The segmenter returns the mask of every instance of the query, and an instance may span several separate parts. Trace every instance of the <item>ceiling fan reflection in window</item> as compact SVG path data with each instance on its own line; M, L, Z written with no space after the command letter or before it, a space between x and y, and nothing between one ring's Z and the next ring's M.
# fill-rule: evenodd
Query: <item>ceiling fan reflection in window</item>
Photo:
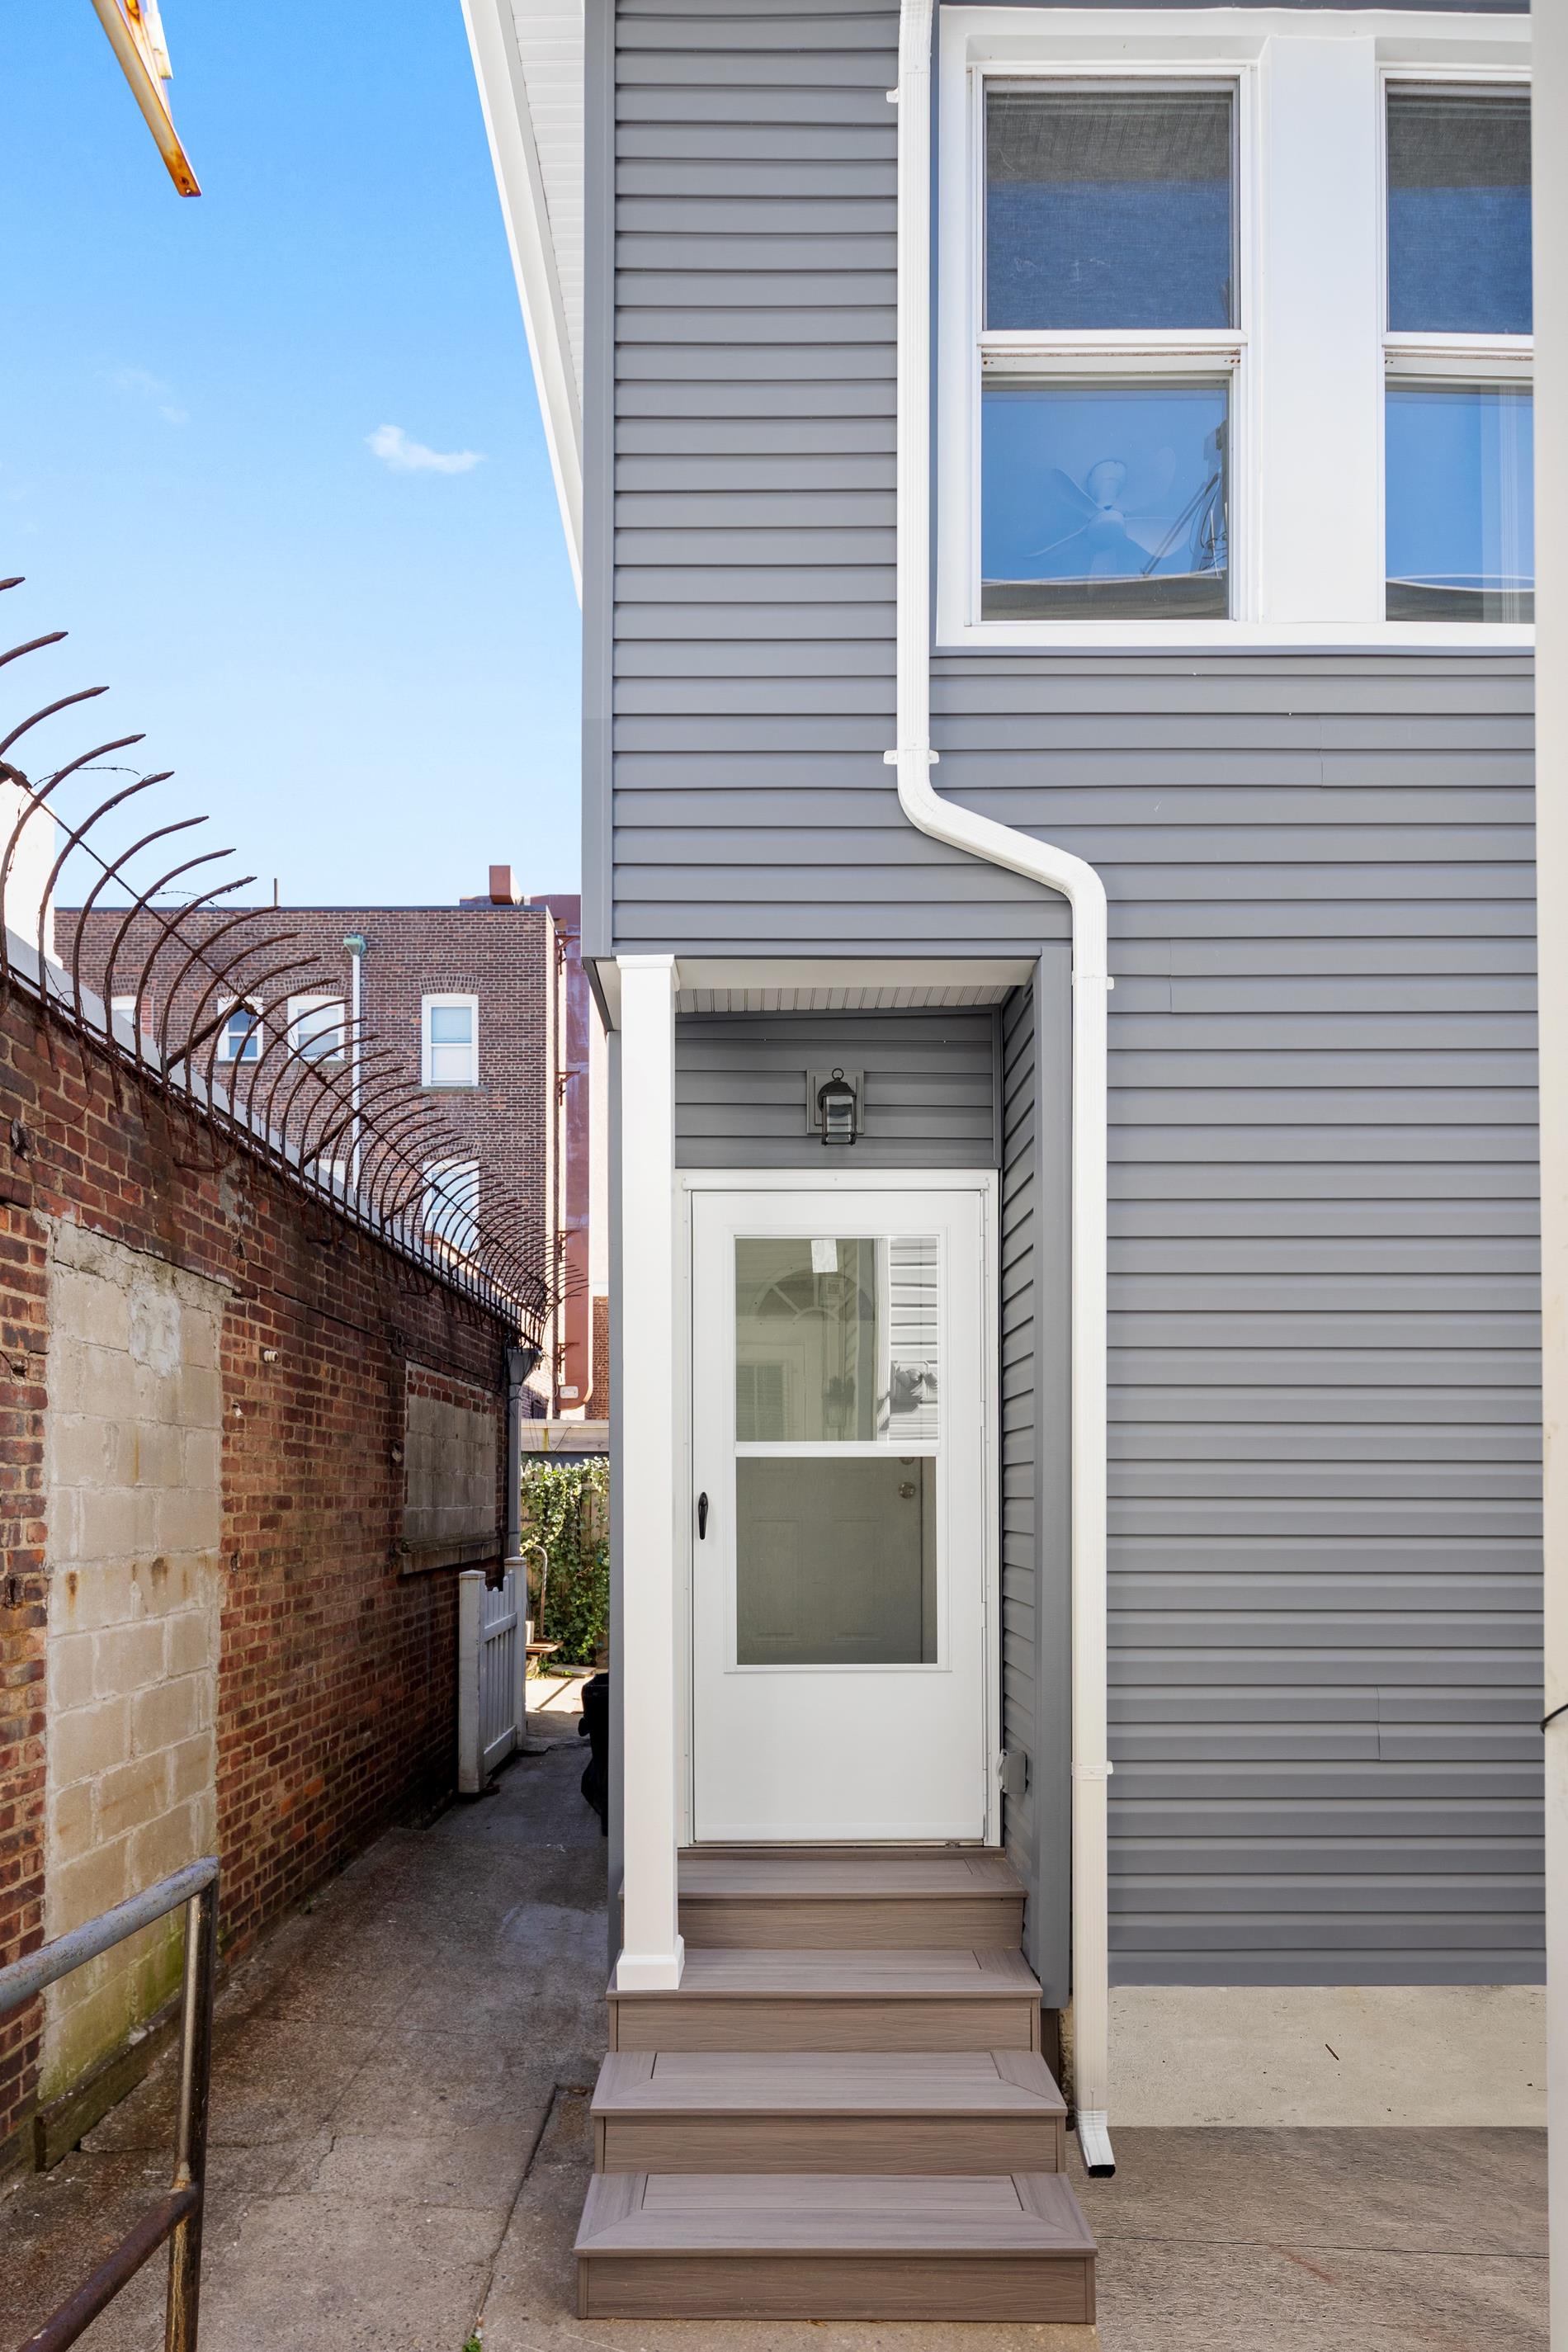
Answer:
M1224 470L1217 433L1205 443L1212 469L1173 516L1168 499L1177 464L1174 449L1163 446L1136 469L1118 456L1100 458L1088 467L1081 486L1061 468L1052 467L1045 478L1046 509L1041 521L1051 535L1044 544L1028 551L1031 561L1052 559L1044 577L1152 576L1184 547L1190 572L1220 572L1226 568Z

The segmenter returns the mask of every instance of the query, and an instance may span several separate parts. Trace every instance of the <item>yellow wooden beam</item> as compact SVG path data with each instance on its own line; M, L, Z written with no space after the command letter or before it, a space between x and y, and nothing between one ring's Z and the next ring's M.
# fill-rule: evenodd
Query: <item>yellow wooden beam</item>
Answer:
M200 187L176 132L163 87L172 75L156 0L92 0L93 5L174 184L182 196L199 196Z

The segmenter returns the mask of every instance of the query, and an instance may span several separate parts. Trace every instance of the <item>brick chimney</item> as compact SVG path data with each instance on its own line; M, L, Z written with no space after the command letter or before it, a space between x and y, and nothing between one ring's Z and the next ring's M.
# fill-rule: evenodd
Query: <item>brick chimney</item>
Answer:
M512 867L509 865L492 865L489 867L489 894L490 904L510 906L517 903Z

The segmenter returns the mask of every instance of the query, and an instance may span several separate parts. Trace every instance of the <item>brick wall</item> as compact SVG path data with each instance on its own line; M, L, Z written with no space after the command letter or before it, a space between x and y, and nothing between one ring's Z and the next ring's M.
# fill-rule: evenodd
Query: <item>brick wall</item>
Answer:
M47 1612L43 1506L47 1265L46 1237L22 1194L0 1175L0 1964L42 1940L44 1892L45 1695ZM0 2021L0 2153L32 2101L42 2032L42 2006L36 2004Z
M504 1330L500 1324L336 1223L241 1151L212 1168L208 1143L127 1084L118 1103L109 1067L58 1030L51 1054L26 999L0 1000L0 1962L33 1946L62 1920L158 1875L216 1832L224 1867L222 1934L231 1955L395 1819L441 1799L454 1779L456 1589L451 1572L407 1573L404 1540L405 1393L411 1362L493 1404L500 1465ZM155 1951L88 2018L50 2011L49 2089L155 1998L166 1972ZM25 2123L37 2095L42 2017L37 2008L0 2030L0 2151ZM108 1853L73 1884L67 1865Z
M243 997L251 980L272 972L261 992L268 1003L296 993L352 998L352 962L342 940L357 932L367 943L361 963L361 1023L367 1045L394 1055L388 1070L418 1086L421 1080L421 1002L426 993L472 993L480 1000L478 1087L430 1089L431 1098L454 1137L458 1155L479 1160L481 1195L487 1181L506 1185L528 1211L527 1244L554 1254L555 944L552 918L542 904L454 907L268 909L253 929L259 939L297 934L298 971L275 971L297 948L275 945L239 961L222 993ZM95 909L87 919L80 965L83 983L103 995L130 993L160 936L150 916L135 922L117 951L113 976L104 967L123 916L117 910ZM171 1010L164 993L183 962L163 951L142 1004L142 1023L157 1036L168 1009L174 1037L183 1013L187 1029L211 976L191 975ZM57 952L70 966L79 926L77 910L62 908L56 913ZM225 915L185 914L181 929L194 942L231 919ZM218 992L215 989L197 1026L212 1019Z

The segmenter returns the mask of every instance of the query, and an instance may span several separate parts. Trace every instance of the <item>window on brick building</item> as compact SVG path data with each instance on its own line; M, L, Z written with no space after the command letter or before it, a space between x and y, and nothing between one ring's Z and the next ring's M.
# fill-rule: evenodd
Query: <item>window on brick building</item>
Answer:
M479 1001L477 995L456 993L426 994L422 1002L422 1079L425 1087L476 1087L479 1082Z
M479 1245L479 1164L477 1160L452 1160L430 1163L426 1168L422 1222L427 1237L438 1247L462 1258L473 1255Z
M263 1045L263 1028L260 1008L244 1000L231 1000L225 1011L225 1017L217 1036L217 1060L221 1063L253 1063L259 1060Z
M318 994L290 996L288 1008L289 1042L296 1053L311 1062L342 1059L344 1053L345 1009L342 998Z

